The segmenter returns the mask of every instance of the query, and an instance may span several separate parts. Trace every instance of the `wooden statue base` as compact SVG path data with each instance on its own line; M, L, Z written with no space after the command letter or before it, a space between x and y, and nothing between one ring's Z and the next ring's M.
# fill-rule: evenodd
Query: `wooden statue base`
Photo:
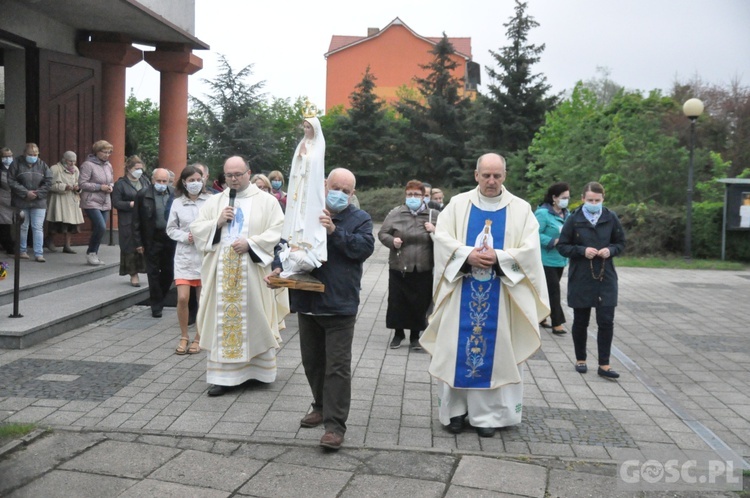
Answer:
M295 274L285 278L278 276L272 276L268 279L273 286L284 287L292 289L316 292L325 292L325 285L309 274L304 273L302 274Z

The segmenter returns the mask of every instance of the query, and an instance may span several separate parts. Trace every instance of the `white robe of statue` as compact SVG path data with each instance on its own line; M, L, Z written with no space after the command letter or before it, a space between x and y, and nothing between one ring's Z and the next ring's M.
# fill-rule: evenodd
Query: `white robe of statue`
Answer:
M327 259L327 234L325 229L320 223L319 218L325 207L325 168L324 164L325 148L325 141L319 120L314 117L305 119L306 134L296 148L291 165L285 219L281 237L288 242L280 254L283 270L281 275L285 277L297 273L306 273L322 265Z

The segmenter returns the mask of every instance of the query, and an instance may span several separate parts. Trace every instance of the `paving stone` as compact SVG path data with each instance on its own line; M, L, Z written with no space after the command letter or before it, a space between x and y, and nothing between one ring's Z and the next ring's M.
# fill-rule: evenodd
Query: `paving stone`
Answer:
M324 497L337 496L352 477L352 472L307 467L282 463L268 463L237 492L241 494L263 497L285 497L296 498L300 496L300 490L304 490L305 496L314 497Z
M505 493L498 492L487 490L482 490L456 485L451 485L445 495L445 498L509 498L519 495L512 495Z
M398 498L412 498L416 496L428 498L429 497L439 497L443 496L446 486L441 483L433 482L422 480L388 476L366 475L359 474L355 476L340 496L344 498L350 497L355 498L363 497L364 498L370 497L379 498L383 496Z
M53 469L62 462L104 440L104 436L100 434L82 434L62 432L46 435L35 441L27 450L12 453L0 461L0 495L3 495L5 491L16 488Z
M588 497L597 498L603 496L603 490L606 490L606 496L616 498L631 498L633 495L632 491L627 491L618 489L618 479L614 477L605 476L588 473L578 472L573 472L551 469L549 477L549 486L547 492L549 496L557 497L574 496L582 498Z
M121 477L144 478L162 465L181 451L173 448L145 444L114 441L104 441L95 447L65 463L60 468L67 470L75 470L83 472L90 472Z
M145 479L127 490L126 492L118 496L124 498L158 497L163 498L181 498L185 497L198 498L222 498L229 497L231 493L206 488L197 486L188 486L181 484L161 481L150 479Z
M57 470L53 470L7 496L11 498L30 497L74 496L78 498L102 498L119 496L129 488L137 484L137 480L114 477Z
M244 484L264 466L265 462L239 456L226 456L191 450L186 450L151 474L150 478L178 483L190 486L206 487L230 492L240 488Z
M473 488L483 489L525 496L543 497L545 493L547 476L547 470L544 466L511 462L490 458L470 456L465 456L461 459L451 482L458 485Z

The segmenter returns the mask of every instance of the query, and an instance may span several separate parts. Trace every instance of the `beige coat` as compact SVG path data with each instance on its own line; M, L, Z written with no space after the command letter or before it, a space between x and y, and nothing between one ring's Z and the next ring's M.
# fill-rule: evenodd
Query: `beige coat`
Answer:
M80 208L80 198L76 190L79 178L79 170L75 165L73 174L67 172L64 165L58 163L51 167L51 171L53 176L48 200L48 204L46 216L47 221L52 222L61 222L74 225L82 224L84 221L82 212ZM65 187L71 187L75 190L69 190Z

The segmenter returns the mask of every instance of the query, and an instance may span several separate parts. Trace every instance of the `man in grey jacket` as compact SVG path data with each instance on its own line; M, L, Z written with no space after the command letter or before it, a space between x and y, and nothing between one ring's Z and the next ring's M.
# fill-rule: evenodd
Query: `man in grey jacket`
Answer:
M43 227L46 214L47 198L52 182L52 173L47 164L39 158L39 147L34 143L26 143L24 154L16 158L9 171L8 180L12 193L12 206L21 209L25 215L21 228L20 245L20 258L29 259L27 252L27 240L29 224L32 228L34 257L37 262L46 262L43 253Z

